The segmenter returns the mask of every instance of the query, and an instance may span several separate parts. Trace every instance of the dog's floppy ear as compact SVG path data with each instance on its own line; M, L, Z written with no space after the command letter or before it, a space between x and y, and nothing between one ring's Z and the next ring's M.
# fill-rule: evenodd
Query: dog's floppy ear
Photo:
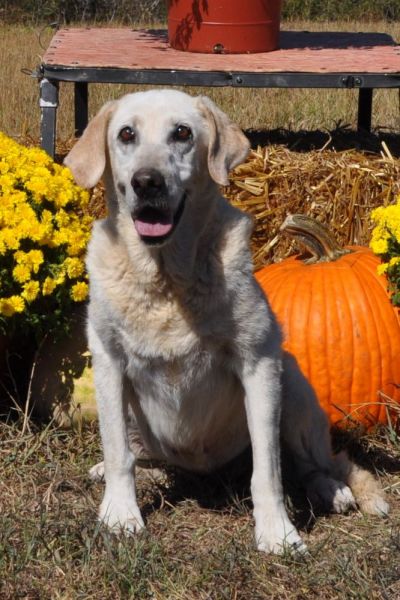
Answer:
M230 170L245 160L248 155L250 148L250 144L240 128L228 118L228 116L221 110L208 98L204 96L200 96L198 100L200 110L207 119L209 130L208 157L208 168L211 176L215 182L221 185L228 185L228 174Z
M84 131L82 136L64 159L64 164L69 167L77 184L84 188L90 188L95 186L98 182L103 174L105 168L107 148L106 149L107 129L109 120L114 110L116 101L107 102L93 119L89 123Z

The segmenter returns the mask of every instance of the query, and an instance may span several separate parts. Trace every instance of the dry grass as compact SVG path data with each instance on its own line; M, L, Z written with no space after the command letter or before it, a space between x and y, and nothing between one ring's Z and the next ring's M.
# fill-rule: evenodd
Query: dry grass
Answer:
M300 129L333 129L339 121L355 128L358 92L354 90L337 90L269 89L263 90L219 88L209 89L189 88L192 93L205 92L213 98L244 128L257 127L271 129L279 128ZM39 63L52 34L49 28L41 31L25 27L3 25L1 29L0 42L0 129L13 136L31 136L38 140L39 133L38 85L36 80L23 73L22 69L34 70ZM399 95L397 90L376 90L374 100L373 122L375 127L398 131L400 127L399 104ZM283 24L283 28L289 29L364 30L371 30L390 33L395 39L400 40L400 24L383 22L362 24L353 22L325 23L297 22ZM58 136L60 140L68 140L73 132L72 87L69 83L60 86L60 103ZM91 85L90 90L90 114L94 114L105 101L138 88L122 85Z
M370 467L378 469L392 506L390 519L368 518L358 513L346 515L314 515L294 484L289 485L288 507L310 548L310 559L265 556L254 550L248 486L250 471L248 455L216 475L205 477L170 471L162 482L156 482L144 476L139 477L139 501L147 522L147 532L136 538L121 539L110 534L96 523L95 516L104 485L88 481L87 470L100 456L98 433L95 425L72 431L33 427L22 435L20 423L1 422L0 430L0 600L107 599L207 600L308 599L374 599L397 600L400 596L400 516L399 439L390 439L390 431L353 442L352 447Z

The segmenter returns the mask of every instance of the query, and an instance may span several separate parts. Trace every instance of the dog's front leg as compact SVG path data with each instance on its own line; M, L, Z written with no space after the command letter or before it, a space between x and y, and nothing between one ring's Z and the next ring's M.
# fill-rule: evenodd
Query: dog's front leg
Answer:
M104 474L106 486L105 493L99 511L99 518L114 530L124 530L128 532L137 532L145 526L137 503L134 476L134 470L135 458L129 446L128 440L125 409L124 404L123 371L117 359L109 355L104 349L98 350L92 350L95 384L100 426L104 456Z
M267 552L281 553L288 550L304 551L306 548L294 526L290 521L284 506L280 464L280 441L279 437L281 402L281 370L280 361L272 357L263 357L256 364L246 365L243 372L243 383L245 391L245 404L249 431L251 440L253 457L253 471L251 483L251 490L254 509L256 543L259 550Z

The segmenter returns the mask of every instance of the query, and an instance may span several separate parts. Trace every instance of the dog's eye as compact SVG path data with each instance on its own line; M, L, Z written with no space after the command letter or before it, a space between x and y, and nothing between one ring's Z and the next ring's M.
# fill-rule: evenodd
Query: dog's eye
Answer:
M127 127L122 128L118 135L119 139L124 143L130 143L134 141L136 136L135 132L131 127L127 126Z
M188 141L192 139L192 133L191 129L187 126L183 125L178 125L180 126L177 126L173 134L173 138L175 141L184 142Z

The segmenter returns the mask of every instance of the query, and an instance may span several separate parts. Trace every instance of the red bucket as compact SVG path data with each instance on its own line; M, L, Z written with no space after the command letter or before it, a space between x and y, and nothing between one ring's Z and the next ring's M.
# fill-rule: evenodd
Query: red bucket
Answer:
M168 12L168 28L169 42L173 48L184 51L210 53L248 53L265 52L276 50L279 46L279 35L281 6L282 0L167 0Z

